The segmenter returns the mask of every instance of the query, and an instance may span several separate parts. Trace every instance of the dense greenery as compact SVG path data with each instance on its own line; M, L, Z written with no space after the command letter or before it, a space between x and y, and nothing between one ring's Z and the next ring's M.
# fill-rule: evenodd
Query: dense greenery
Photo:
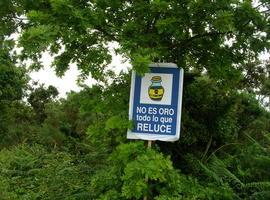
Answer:
M0 200L27 199L140 199L144 197L158 200L189 199L252 199L263 200L270 199L270 116L267 99L270 95L269 62L259 60L259 54L269 50L270 41L269 36L270 2L266 0L253 1L221 0L217 1L203 0L189 0L183 1L171 0L131 1L109 0L81 1L77 0L0 0L0 168ZM176 143L155 142L152 149L147 149L143 141L127 141L125 132L132 125L128 120L128 110L130 79L130 73L115 74L106 67L111 60L109 49L110 42L116 42L120 45L113 50L130 60L134 69L142 74L148 71L147 65L151 62L174 62L185 69L181 138ZM65 99L59 99L57 89L53 87L29 83L28 70L42 68L41 56L46 50L55 56L53 66L59 76L63 75L71 63L77 64L82 80L90 74L99 82L91 87L85 86L82 91L69 93ZM14 47L22 47L21 51L14 51ZM30 67L26 68L25 63L31 63Z

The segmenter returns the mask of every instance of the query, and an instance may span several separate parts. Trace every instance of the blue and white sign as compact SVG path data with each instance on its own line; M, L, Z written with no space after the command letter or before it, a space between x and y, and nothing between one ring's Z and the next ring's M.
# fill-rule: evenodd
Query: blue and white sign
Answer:
M129 139L155 140L168 141L175 141L179 139L180 133L181 112L182 102L183 80L183 69L179 69L176 64L170 63L159 63L150 65L150 73L147 73L143 76L136 75L135 71L132 72L132 78L130 96L129 119L134 122L134 126L132 130L128 130L127 137Z

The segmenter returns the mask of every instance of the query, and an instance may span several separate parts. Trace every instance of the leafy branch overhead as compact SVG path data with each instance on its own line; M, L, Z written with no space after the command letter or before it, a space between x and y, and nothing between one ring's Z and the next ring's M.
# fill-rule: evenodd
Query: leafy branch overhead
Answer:
M30 2L26 1L19 1L14 4L9 3L11 16L6 15L21 34L20 44L23 48L22 59L29 58L38 60L43 52L47 51L56 56L53 65L60 76L67 70L70 63L76 63L82 74L92 74L94 78L98 79L102 76L102 72L111 61L108 45L112 42L116 42L120 45L116 50L131 61L137 71L143 73L147 71L145 63L154 62L174 62L188 71L194 69L201 71L205 70L211 75L219 79L229 76L236 71L244 72L237 67L249 60L256 60L259 54L269 48L269 14L266 9L270 6L268 1L261 1L256 4L251 1L237 1L233 0L219 1L195 1L191 0L180 2L175 0L165 1L160 0L146 1L107 1L101 0L93 1L52 0ZM28 20L16 21L18 16ZM225 74L219 74L222 67ZM137 63L142 65L137 67Z

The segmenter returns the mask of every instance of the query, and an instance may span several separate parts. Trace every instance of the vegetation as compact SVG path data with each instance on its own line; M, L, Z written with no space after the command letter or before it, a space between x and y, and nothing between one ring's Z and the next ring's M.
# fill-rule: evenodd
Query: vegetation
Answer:
M269 37L270 2L266 0L253 2L249 0L238 1L234 0L215 1L201 0L178 1L174 0L131 1L109 0L81 1L75 0L1 0L0 5L0 172L0 200L23 199L141 199L145 197L156 200L193 199L249 199L266 200L270 199L270 116L267 98L270 94L270 70L269 61L261 61L259 57L261 53L269 51L270 42ZM130 60L134 69L141 74L147 72L149 62L173 62L184 68L185 72L181 135L180 140L173 143L155 142L152 149L147 149L142 141L130 141L126 139L126 132L129 127L128 112L130 73L116 74L106 67L112 60L108 47L111 42L118 42L115 52ZM59 76L63 75L71 63L77 64L82 82L90 73L98 82L90 87L86 86L78 93L72 92L64 99L57 98L58 92L55 87L29 83L28 71L42 68L41 55L46 51L54 56L53 67ZM14 50L21 46L21 51ZM30 67L24 63L31 63Z

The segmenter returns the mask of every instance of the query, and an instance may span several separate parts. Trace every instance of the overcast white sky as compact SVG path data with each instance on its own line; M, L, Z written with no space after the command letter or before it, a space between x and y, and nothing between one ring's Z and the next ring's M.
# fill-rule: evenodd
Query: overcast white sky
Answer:
M44 53L42 60L44 67L44 68L36 72L34 72L30 73L30 77L31 77L33 81L37 81L40 83L44 83L46 87L47 86L51 85L55 86L58 90L60 94L60 97L65 97L67 92L70 92L71 90L75 91L79 91L81 89L76 83L76 81L79 75L79 72L74 64L70 66L70 68L65 74L63 77L57 77L54 71L50 66L50 65L53 60L53 58L48 54L50 53ZM119 55L115 55L112 50L111 52L112 56L113 57L112 62L109 67L113 69L117 73L118 73L122 70L127 71L128 68L130 68L130 64L128 62L124 62L124 59ZM90 77L86 80L85 84L89 85L90 86L95 83L96 83L96 81ZM112 43L112 47L114 46Z

